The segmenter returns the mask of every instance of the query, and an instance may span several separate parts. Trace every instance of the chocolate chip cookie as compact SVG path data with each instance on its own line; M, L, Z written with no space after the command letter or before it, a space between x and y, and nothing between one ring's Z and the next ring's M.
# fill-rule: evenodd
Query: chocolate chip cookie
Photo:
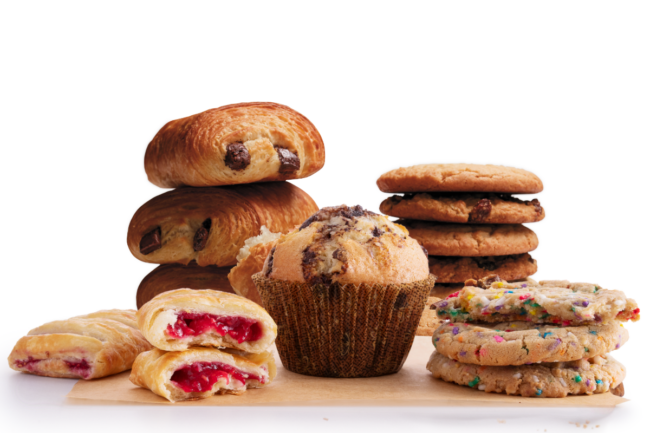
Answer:
M401 219L396 222L407 228L410 236L420 242L430 255L439 256L458 256L467 257L498 256L527 253L537 248L538 244L538 239L534 232L523 225L513 224L496 225L486 224L453 224Z
M503 280L516 280L523 279L534 274L537 270L537 262L528 254L519 254L517 255L476 257L428 256L430 272L436 276L437 282L446 283L460 283L470 279L480 279L494 273L498 274Z
M423 164L390 171L380 176L376 183L382 192L395 193L420 192L485 192L519 194L538 193L543 190L543 185L540 179L532 173L522 169L492 165L464 164Z
M532 397L554 398L576 395L604 393L614 389L621 385L626 373L625 367L609 355L592 357L575 361L514 366L483 366L458 362L450 359L435 350L426 366L435 378L474 388L480 391Z
M517 365L545 362L564 362L577 360L587 357L602 356L621 347L629 338L628 332L621 323L611 323L604 325L561 327L522 322L509 322L507 323L476 325L465 323L447 323L437 328L433 335L433 343L437 351L448 358L465 363L494 366Z
M536 222L542 220L545 215L544 210L537 199L523 201L508 194L492 194L488 193L472 194L417 193L400 196L396 195L386 199L380 204L380 211L387 215L402 218L455 223L492 224L515 224Z

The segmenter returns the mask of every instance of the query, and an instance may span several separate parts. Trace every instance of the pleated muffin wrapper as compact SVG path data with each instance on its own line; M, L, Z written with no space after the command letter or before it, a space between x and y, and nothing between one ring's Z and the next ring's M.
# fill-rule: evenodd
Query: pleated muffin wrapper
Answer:
M380 376L395 373L400 370L411 348L426 300L435 283L435 277L430 275L427 279L405 284L311 284L270 279L260 273L253 275L253 280L261 296L264 306L278 326L277 348L283 365L292 372L314 376L343 378Z

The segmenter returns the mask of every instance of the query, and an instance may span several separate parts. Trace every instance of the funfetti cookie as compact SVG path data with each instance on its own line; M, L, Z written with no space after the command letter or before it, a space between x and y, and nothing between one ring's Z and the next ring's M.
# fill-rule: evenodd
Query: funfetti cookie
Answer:
M461 283L469 279L481 279L491 274L495 273L505 280L517 280L524 279L537 272L537 262L528 253L524 254L499 256L476 257L428 256L430 272L437 276L437 282L446 283Z
M539 283L530 277L525 279L508 281L502 281L498 275L490 274L479 280L480 283L475 280L469 281L473 284L461 283L438 283L436 280L436 284L430 293L430 297L438 297L444 299L453 294L460 291L467 285L471 285L484 284L485 281L489 281L489 285L498 280L503 285L511 288L530 287L539 286Z
M506 323L478 325L463 323L447 323L437 328L433 335L433 343L437 351L448 358L465 363L496 366L529 364L543 362L564 362L577 360L587 357L602 356L621 347L629 339L629 334L622 324L614 322L604 325L579 326L575 327L558 327L554 325L535 324L528 322L510 322Z
M577 361L513 366L482 366L454 361L435 351L427 363L427 369L433 373L433 377L486 392L503 393L528 397L556 398L571 395L597 394L610 391L622 396L617 387L621 386L626 374L625 367L609 355L583 359Z
M515 224L498 225L482 224L452 224L413 220L405 220L401 219L396 222L407 228L409 235L421 243L431 256L458 256L467 257L498 256L529 253L538 247L538 239L534 232L523 225Z
M544 210L537 199L523 201L508 194L476 193L449 194L441 193L410 193L403 196L395 195L384 200L380 206L380 211L387 215L402 218L421 220L457 223L515 224L536 222L542 220L545 215Z
M392 170L380 176L376 183L382 192L393 193L424 192L485 192L519 194L538 193L543 190L543 185L540 179L532 173L522 169L492 165L464 164L425 164Z
M603 289L599 286L580 283L567 288L546 286L519 288L496 288L494 283L489 289L468 286L432 306L437 312L439 318L457 322L483 322L492 323L522 321L537 323L554 323L562 326L579 325L604 324L614 321L639 320L640 309L634 300L626 297L624 293L620 291Z

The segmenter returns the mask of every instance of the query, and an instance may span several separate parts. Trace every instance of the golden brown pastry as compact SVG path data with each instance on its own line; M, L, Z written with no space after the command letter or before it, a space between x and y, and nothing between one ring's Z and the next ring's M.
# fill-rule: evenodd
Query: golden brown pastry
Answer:
M228 273L228 278L234 290L238 295L243 296L263 306L262 300L252 279L252 275L262 271L265 260L281 235L280 233L272 233L263 225L262 230L260 235L247 240L237 256L238 264Z
M137 313L138 326L147 340L157 348L168 351L185 350L192 346L227 347L254 353L260 353L266 350L275 340L277 333L277 325L264 309L250 300L234 294L210 290L179 289L160 294L144 305Z
M134 215L129 226L127 241L132 254L141 261L161 264L174 263L187 264L194 259L200 265L232 266L236 264L236 256L246 239L259 234L262 225L266 226L273 232L287 233L319 209L311 197L299 188L287 182L270 183L207 188L182 188L165 193L148 201Z
M67 320L51 322L32 330L17 342L8 359L10 367L15 370L42 376L71 378L94 379L118 373L130 369L138 354L153 348L135 327L135 310L107 310Z
M156 185L165 188L184 186L205 187L304 178L313 174L323 167L325 160L324 143L316 128L306 117L288 107L275 103L256 102L228 105L169 122L159 131L148 146L145 156L145 167L149 180Z
M133 384L148 389L172 402L205 398L218 394L242 394L249 388L259 388L269 384L276 375L276 366L270 351L257 354L250 354L229 349L193 348L182 352L167 352L157 349L143 353L136 359L129 379Z
M228 278L228 274L233 267L199 266L193 261L187 265L177 264L167 264L158 266L142 280L138 288L136 296L136 301L138 309L153 298L161 293L181 288L185 288L198 290L203 289L208 289L234 293L233 289Z

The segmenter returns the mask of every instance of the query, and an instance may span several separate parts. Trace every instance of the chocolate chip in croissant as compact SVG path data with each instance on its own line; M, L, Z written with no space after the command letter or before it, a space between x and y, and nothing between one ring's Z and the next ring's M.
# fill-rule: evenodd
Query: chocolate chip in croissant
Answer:
M300 160L298 156L287 149L278 146L274 146L279 158L280 162L280 166L279 173L284 174L292 173L300 169Z
M157 227L143 236L140 242L140 253L146 255L147 255L161 248L161 228Z
M193 242L194 251L200 251L204 249L207 243L212 221L210 217L203 222L201 227L197 230L194 237Z
M246 168L250 163L250 155L247 149L242 142L235 142L237 143L232 143L227 146L227 151L225 159L225 164L231 169L236 171L240 171Z

